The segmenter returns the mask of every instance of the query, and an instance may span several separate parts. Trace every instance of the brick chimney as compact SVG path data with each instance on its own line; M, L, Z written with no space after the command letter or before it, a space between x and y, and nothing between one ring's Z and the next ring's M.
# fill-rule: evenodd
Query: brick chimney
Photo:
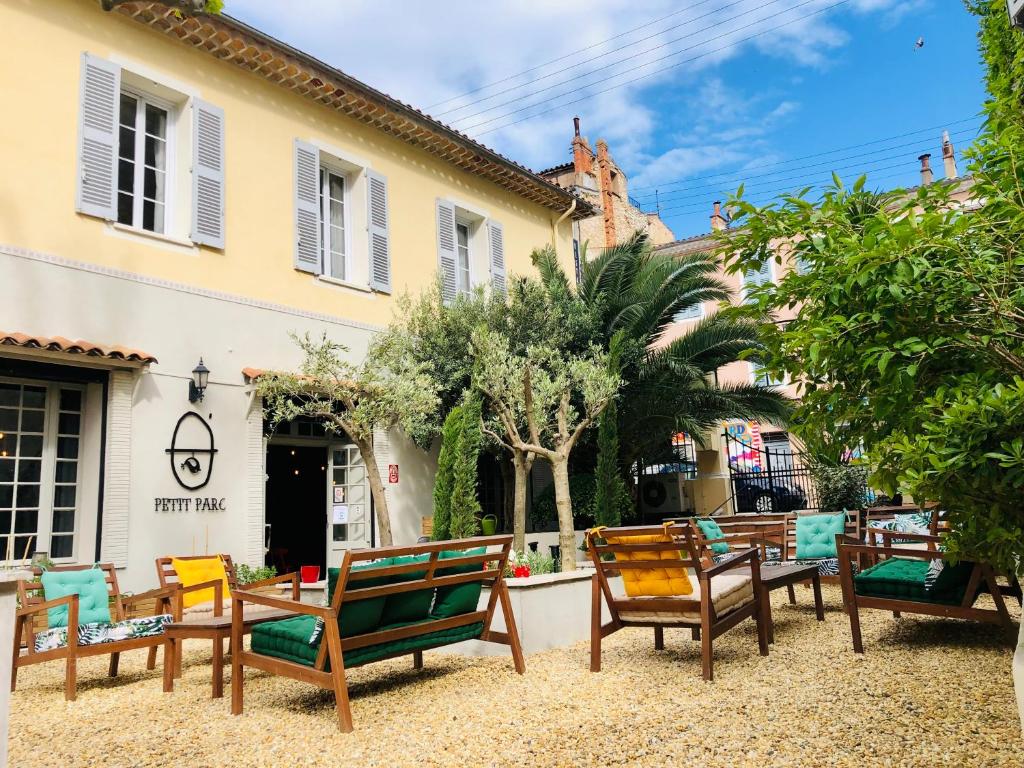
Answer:
M944 166L944 175L947 180L956 178L959 176L957 167L954 147L949 137L948 131L943 132L942 154Z
M924 186L932 183L934 176L933 172L930 166L931 153L926 153L919 156L919 160L921 164L920 170L921 180L921 185Z
M585 137L581 137L580 126L580 119L577 115L574 119L574 136L572 144L574 171L577 174L593 174L593 153Z
M616 243L616 237L614 213L614 201L615 197L612 190L611 163L607 143L600 138L597 142L597 158L599 169L599 180L601 199L601 205L603 212L605 239L605 247L613 247Z
M721 212L721 201L714 201L713 206L713 213L710 218L711 222L711 229L714 231L721 231L726 229L728 225L728 220Z

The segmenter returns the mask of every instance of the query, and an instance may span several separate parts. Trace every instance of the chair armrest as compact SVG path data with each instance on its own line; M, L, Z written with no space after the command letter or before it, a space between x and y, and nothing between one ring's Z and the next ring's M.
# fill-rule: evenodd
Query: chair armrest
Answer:
M333 608L329 606L320 606L308 604L285 598L241 590L236 590L232 595L232 616L239 610L244 602L285 610L298 614L309 615L325 619L336 618L336 614Z
M279 575L270 578L248 583L244 585L246 592L258 588L291 582L293 599L297 599L299 587L299 575L297 571L285 574Z
M706 581L710 579L714 575L734 569L738 564L746 561L750 561L755 565L757 560L757 548L750 548L734 554L727 560L725 560L707 569L701 571L698 575L699 580Z
M147 600L155 600L157 606L155 615L159 615L160 606L165 603L171 603L173 613L174 604L175 599L179 592L184 591L179 585L169 585L169 586L131 595L124 595L120 596L121 607L125 609L139 602Z
M33 615L48 609L67 604L70 608L71 604L79 599L78 594L73 594L25 607L17 609L16 616L20 617Z

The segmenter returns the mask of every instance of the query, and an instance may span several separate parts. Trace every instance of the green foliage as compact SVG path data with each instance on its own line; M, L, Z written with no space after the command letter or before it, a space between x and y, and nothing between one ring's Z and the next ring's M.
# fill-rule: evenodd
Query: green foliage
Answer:
M866 493L868 472L867 466L857 464L841 465L831 465L812 461L809 468L817 490L821 512L828 512L862 509L867 503Z
M508 579L514 576L514 567L521 565L525 565L529 568L531 576L554 573L554 559L548 554L528 549L524 553L512 552L506 564L505 575Z
M236 565L236 575L239 585L244 585L272 578L277 575L277 569L273 566L260 566L255 568L243 563L240 563Z
M882 194L866 191L864 177L848 188L840 179L815 202L796 194L759 208L737 196L733 201L735 227L723 236L733 271L755 270L768 259L794 259L803 267L751 291L756 306L744 308L754 318L795 310L795 318L786 325L768 324L762 335L766 368L776 376L786 373L803 384L803 400L795 416L798 434L828 433L847 446L863 444L875 469L874 482L889 491L899 487L920 500L935 499L947 511L952 527L947 546L953 555L985 560L1002 569L1017 569L1024 550L1020 462L1024 415L1021 405L1021 381L1024 376L1024 253L1019 242L1024 226L1024 89L1024 38L1010 30L1003 0L967 3L981 19L980 38L990 93L985 130L969 152L973 205L966 208L951 196L956 185L936 183L911 191ZM787 243L785 255L774 245Z
M470 391L466 396L460 408L462 415L454 462L450 512L450 534L453 539L467 538L478 534L481 509L477 493L477 475L479 454L482 437L481 428L482 408L480 397Z
M433 511L432 540L446 540L451 538L451 515L452 493L454 486L455 464L458 451L458 443L461 436L463 419L463 406L457 406L450 410L442 428L442 437L433 494Z
M585 528L594 527L596 516L595 504L596 496L596 483L594 474L582 473L570 476L570 495L572 500L573 516L577 528ZM557 519L557 513L554 484L547 486L534 497L530 513L531 520L536 528L547 527Z

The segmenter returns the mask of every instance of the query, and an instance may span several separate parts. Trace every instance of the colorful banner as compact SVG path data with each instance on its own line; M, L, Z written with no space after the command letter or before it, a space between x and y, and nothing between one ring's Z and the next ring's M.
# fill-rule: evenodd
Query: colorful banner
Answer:
M738 471L763 471L762 462L762 454L764 447L759 426L756 422L750 422L735 420L723 422L724 431L731 439L726 439L729 465Z

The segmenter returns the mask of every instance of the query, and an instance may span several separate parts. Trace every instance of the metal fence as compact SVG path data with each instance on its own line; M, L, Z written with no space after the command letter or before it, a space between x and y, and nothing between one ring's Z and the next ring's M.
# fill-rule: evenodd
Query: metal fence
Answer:
M756 445L724 432L724 447L729 457L730 482L734 511L738 513L751 513L787 512L800 509L817 509L819 505L817 491L810 471L801 452L793 450L788 440Z

